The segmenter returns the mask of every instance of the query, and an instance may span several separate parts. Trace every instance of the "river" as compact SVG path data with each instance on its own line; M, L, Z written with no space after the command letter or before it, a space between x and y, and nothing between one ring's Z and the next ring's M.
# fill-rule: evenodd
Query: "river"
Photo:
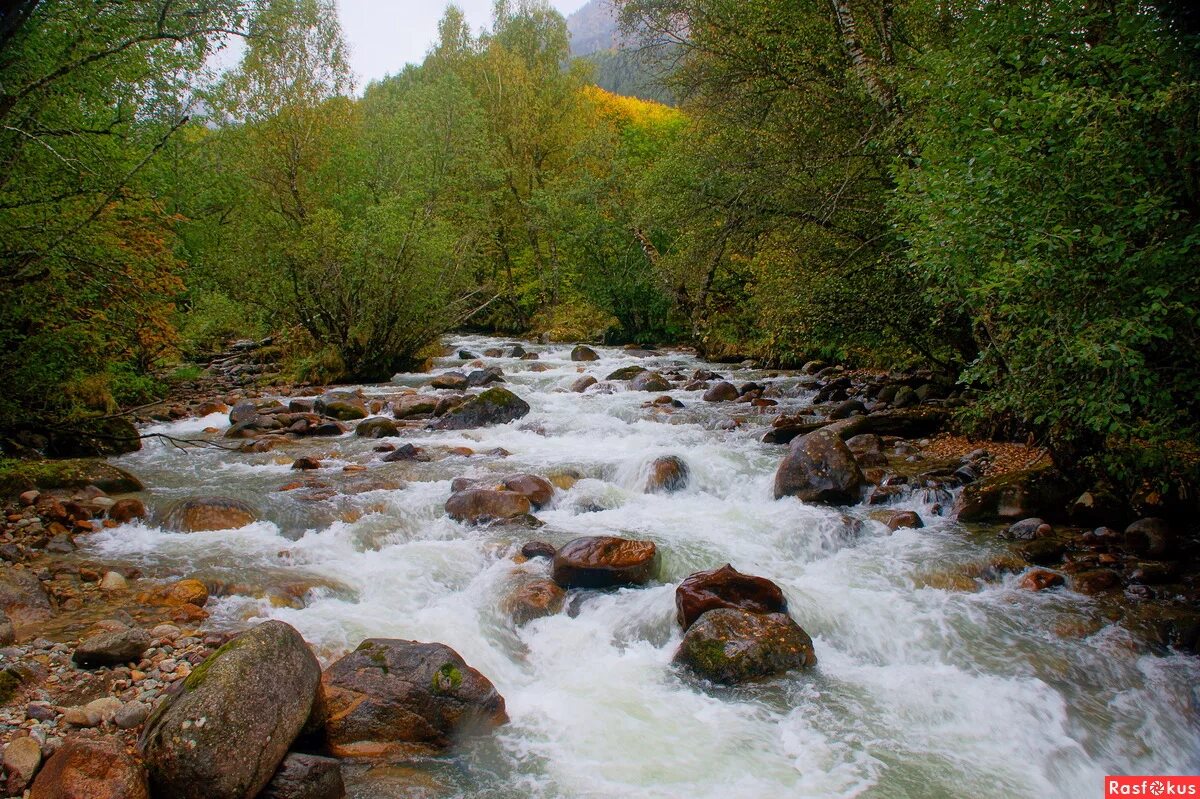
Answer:
M1104 618L1094 600L1065 590L1034 593L1017 589L1015 576L953 587L936 577L992 555L988 541L913 500L896 507L919 511L927 528L890 533L859 505L847 513L866 522L857 532L842 511L771 498L772 476L785 449L758 441L772 418L746 406L703 403L696 392L671 391L686 407L672 411L642 407L654 394L616 390L564 391L583 371L601 378L621 365L690 370L706 365L739 383L766 373L706 364L680 353L641 359L603 347L598 363L572 363L569 345L524 345L541 360L483 359L504 369L509 388L533 406L529 416L505 426L458 432L409 431L402 437L434 453L432 462L381 463L370 438L308 439L281 452L242 454L215 449L179 449L159 439L115 461L144 479L152 508L189 495L221 494L255 504L264 520L238 530L181 535L136 522L89 537L88 549L98 557L131 562L149 577L200 576L229 588L209 605L213 627L234 628L272 617L296 626L326 663L370 636L445 642L493 681L506 700L512 722L450 756L400 768L360 768L349 771L351 796L385 799L406 796L525 797L921 797L1100 797L1104 774L1200 773L1200 667L1192 657L1154 655ZM714 690L676 673L669 661L682 636L674 620L674 588L689 573L727 563L780 584L796 621L813 636L818 667L751 687ZM500 607L518 572L547 573L545 559L515 565L510 557L530 538L559 544L595 533L651 539L663 555L661 583L611 592L571 592L567 612L514 628ZM454 476L485 477L521 472L581 477L539 515L542 529L474 528L451 521L443 510ZM671 495L642 492L648 462L660 455L680 455L692 470L689 488ZM306 476L358 494L277 490L298 477L290 463L298 455L319 455L326 467ZM182 438L229 425L223 414L150 428ZM363 387L369 397L427 384L430 374L397 376L392 385ZM502 448L512 455L440 456L447 447ZM448 342L477 354L499 340L465 336ZM812 394L802 391L779 408L793 413L807 405ZM464 365L452 356L436 361L435 373ZM345 464L368 464L368 472L344 473ZM722 429L732 414L744 420L738 429ZM797 380L784 374L772 382L787 389Z

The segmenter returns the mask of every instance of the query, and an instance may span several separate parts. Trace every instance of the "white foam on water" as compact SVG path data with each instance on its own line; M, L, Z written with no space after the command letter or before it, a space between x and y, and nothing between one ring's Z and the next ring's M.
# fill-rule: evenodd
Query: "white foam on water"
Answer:
M921 513L927 528L890 533L861 507L839 510L772 498L772 478L783 449L758 443L770 420L746 406L711 407L695 392L667 391L686 406L670 414L642 406L659 394L623 390L577 394L564 390L583 373L602 379L618 367L636 364L658 370L710 368L739 383L765 376L670 353L642 360L603 346L599 362L572 364L569 346L527 344L542 360L482 359L505 370L507 386L532 405L529 416L507 425L455 432L403 431L401 439L427 448L465 446L481 453L500 446L512 454L401 464L379 463L375 441L346 436L308 441L280 452L249 456L218 449L180 450L160 440L118 460L152 486L147 500L159 509L184 496L218 494L248 500L268 519L238 530L180 535L137 522L90 536L88 547L98 555L128 559L159 578L209 570L248 584L276 585L292 577L304 580L303 607L278 606L267 595L233 594L212 601L213 625L240 625L272 617L294 624L327 662L372 636L445 642L492 680L506 699L511 721L486 742L469 745L457 761L463 795L563 797L1080 797L1098 797L1105 773L1196 773L1200 768L1195 687L1200 671L1194 659L1141 654L1112 627L1082 638L1064 639L1051 632L1059 619L1088 617L1091 600L1064 591L1028 594L1003 581L981 584L976 592L928 588L927 575L991 554L916 498L894 504ZM793 615L813 637L819 662L814 670L738 690L702 686L670 665L681 635L674 620L674 587L690 572L728 563L779 583ZM516 565L508 558L523 540L539 538L560 544L577 535L622 535L653 539L663 555L662 583L642 589L569 593L567 612L514 629L501 606L518 581L549 573L545 560ZM583 477L539 513L543 529L472 528L447 519L442 508L453 476L489 477L566 470ZM288 481L310 479L343 484L342 463L367 464L365 477L384 481L368 492L313 502L279 488ZM688 488L676 494L643 494L649 463L661 455L682 457L692 475ZM154 432L187 437L228 422L218 414L151 427ZM331 466L310 475L291 472L288 464L299 454L323 455ZM479 354L502 340L463 336L451 345ZM453 356L438 361L436 371L472 370ZM715 429L732 413L747 420L742 430ZM424 386L428 375L405 375L395 385ZM383 385L366 391L385 398L393 388ZM375 796L364 782L356 795Z

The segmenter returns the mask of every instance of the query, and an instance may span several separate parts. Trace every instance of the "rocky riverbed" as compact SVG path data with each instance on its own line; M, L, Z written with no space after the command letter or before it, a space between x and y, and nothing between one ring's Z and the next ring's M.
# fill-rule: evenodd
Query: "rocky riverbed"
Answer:
M949 411L966 400L928 375L852 372L815 363L794 374L700 362L690 353L532 344L464 336L426 374L398 375L392 383L322 392L226 384L207 396L180 397L142 419L145 447L106 463L80 462L40 473L9 500L0 541L0 699L7 795L272 797L629 796L1096 796L1104 773L1193 773L1200 769L1195 533L1147 494L1126 505L1057 471L1044 452L1018 445L968 441L945 432Z

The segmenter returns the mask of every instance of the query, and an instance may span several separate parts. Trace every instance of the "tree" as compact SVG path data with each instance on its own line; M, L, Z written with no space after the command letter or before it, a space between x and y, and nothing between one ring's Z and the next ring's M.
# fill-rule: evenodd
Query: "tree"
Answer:
M235 0L149 0L138 4L76 0L24 0L9 6L0 20L0 276L0 369L12 384L0 402L0 427L10 429L38 416L59 419L143 395L149 386L139 375L171 346L170 303L179 286L170 217L145 184L146 172L174 134L186 124L191 90L207 57L244 26L245 9Z
M1196 442L1200 389L1200 271L1194 254L1200 241L1200 138L1197 134L1200 88L1196 56L1200 38L1173 28L1149 6L1121 0L1099 4L1026 0L970 10L951 46L925 55L908 91L916 109L920 159L901 172L901 188L892 202L912 261L932 299L968 317L978 353L963 378L982 389L983 424L1036 431L1067 457L1108 450L1112 455L1169 458L1178 448L1161 442Z

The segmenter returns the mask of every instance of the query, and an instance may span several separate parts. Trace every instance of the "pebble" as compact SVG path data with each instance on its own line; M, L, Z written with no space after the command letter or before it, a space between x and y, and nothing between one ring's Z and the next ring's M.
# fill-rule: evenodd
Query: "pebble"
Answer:
M142 701L134 700L123 705L115 714L113 718L114 723L121 729L132 729L143 723L150 713L150 706Z
M35 702L28 705L26 709L26 716L29 718L42 721L52 720L56 718L58 713L49 703Z
M129 586L124 576L117 572L113 571L109 571L104 575L98 586L103 590L123 590Z

